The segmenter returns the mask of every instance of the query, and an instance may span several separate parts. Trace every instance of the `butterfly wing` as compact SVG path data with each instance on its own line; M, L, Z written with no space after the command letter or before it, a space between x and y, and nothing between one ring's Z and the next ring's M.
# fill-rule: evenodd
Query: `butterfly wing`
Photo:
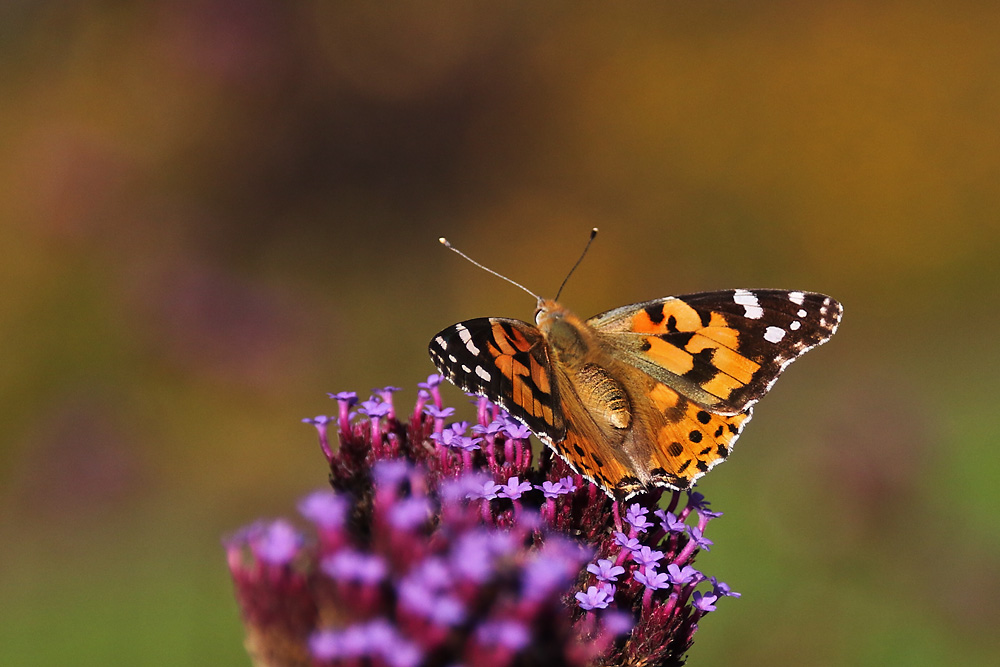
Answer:
M456 324L439 332L429 344L429 354L440 372L454 384L466 391L485 396L530 428L537 435L557 441L564 439L566 430L546 345L543 336L537 328L519 320L500 318L478 318Z
M783 370L806 351L826 342L835 332L842 316L842 305L826 295L808 292L776 290L727 290L665 298L615 309L593 317L587 323L597 331L600 340L615 351L616 355L658 381L672 388L689 400L717 414L736 415L743 413L766 393Z
M681 489L690 487L698 478L727 457L752 414L752 405L766 393L781 372L804 352L827 341L836 330L843 312L839 303L822 294L773 290L727 290L660 299L615 309L588 320L615 371L625 381L634 403L633 425L619 447L622 459L632 461L637 479L623 478L614 486L618 492L629 496L649 484Z
M527 426L576 471L609 491L628 487L631 492L640 491L650 480L646 475L641 481L615 447L621 440L621 435L600 426L582 403L578 387L564 369L551 365L547 343L538 328L517 320L498 318L480 318L459 323L445 329L435 336L429 345L430 356L443 375L463 390L485 396Z

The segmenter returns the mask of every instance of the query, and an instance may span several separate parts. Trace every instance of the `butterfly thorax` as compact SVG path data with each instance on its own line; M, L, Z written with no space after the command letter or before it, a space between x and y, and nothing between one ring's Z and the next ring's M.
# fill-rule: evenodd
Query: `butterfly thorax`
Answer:
M536 316L536 322L546 341L556 367L566 374L568 381L566 385L574 388L580 400L591 415L604 423L597 426L604 428L625 429L631 424L632 418L631 402L625 389L608 368L612 362L601 349L590 326L553 300L539 300Z
M586 357L589 350L594 346L592 336L584 322L571 312L553 300L544 300L540 299L536 310L535 319L539 330L543 333L552 353L562 364L575 365Z

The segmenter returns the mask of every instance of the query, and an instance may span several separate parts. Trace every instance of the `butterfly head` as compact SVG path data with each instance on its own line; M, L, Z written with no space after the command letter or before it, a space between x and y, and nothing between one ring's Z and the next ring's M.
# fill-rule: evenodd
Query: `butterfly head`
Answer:
M543 333L550 346L557 356L563 357L568 353L574 353L580 354L587 346L584 339L583 324L578 317L554 300L539 298L535 313L535 323Z

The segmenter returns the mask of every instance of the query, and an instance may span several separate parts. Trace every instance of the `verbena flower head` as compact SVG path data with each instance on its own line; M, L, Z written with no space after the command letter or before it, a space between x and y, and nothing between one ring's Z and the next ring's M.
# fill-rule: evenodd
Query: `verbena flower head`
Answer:
M329 395L338 403L338 416L303 420L317 427L332 489L308 494L298 505L305 529L285 520L255 523L225 540L228 561L247 632L246 646L256 665L420 667L424 666L681 665L700 620L725 597L739 597L726 584L695 569L693 560L713 543L704 536L708 522L718 516L700 494L655 490L620 504L572 471L562 460L530 441L529 432L490 402L476 398L478 424L444 423L455 411L441 403L438 375L420 384L413 412L394 404L396 387L384 387L362 402L352 391ZM340 429L333 443L333 423ZM409 423L399 421L409 411Z

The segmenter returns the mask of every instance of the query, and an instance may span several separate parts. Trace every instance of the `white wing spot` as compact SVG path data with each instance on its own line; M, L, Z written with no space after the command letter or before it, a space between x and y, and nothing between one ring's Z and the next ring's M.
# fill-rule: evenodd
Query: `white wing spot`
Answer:
M788 293L788 300L797 305L803 305L805 296L803 292L797 291L793 291Z
M763 315L763 310L760 306L756 296L747 290L739 289L734 292L733 299L735 303L744 306L745 311L744 316L750 319L760 319Z
M449 355L449 360L453 363L457 363L458 361L458 359L453 355Z
M480 350L473 341L470 332L462 325L460 324L456 325L456 329L462 342L466 345L468 351L474 355L480 355Z
M477 366L475 370L476 375L483 379L483 380L487 382L491 381L491 375L484 369L480 366Z
M797 311L797 316L802 318L806 317L808 313L805 309L801 309Z
M467 373L471 373L472 371L469 367L463 364L461 367L464 372Z
M447 342L442 336L438 336L435 338L435 342L443 349L447 349Z
M770 326L766 328L764 335L765 340L775 344L781 341L785 335L786 331L778 327Z
M801 327L801 323L797 320L791 323L789 327L791 331L796 331Z

